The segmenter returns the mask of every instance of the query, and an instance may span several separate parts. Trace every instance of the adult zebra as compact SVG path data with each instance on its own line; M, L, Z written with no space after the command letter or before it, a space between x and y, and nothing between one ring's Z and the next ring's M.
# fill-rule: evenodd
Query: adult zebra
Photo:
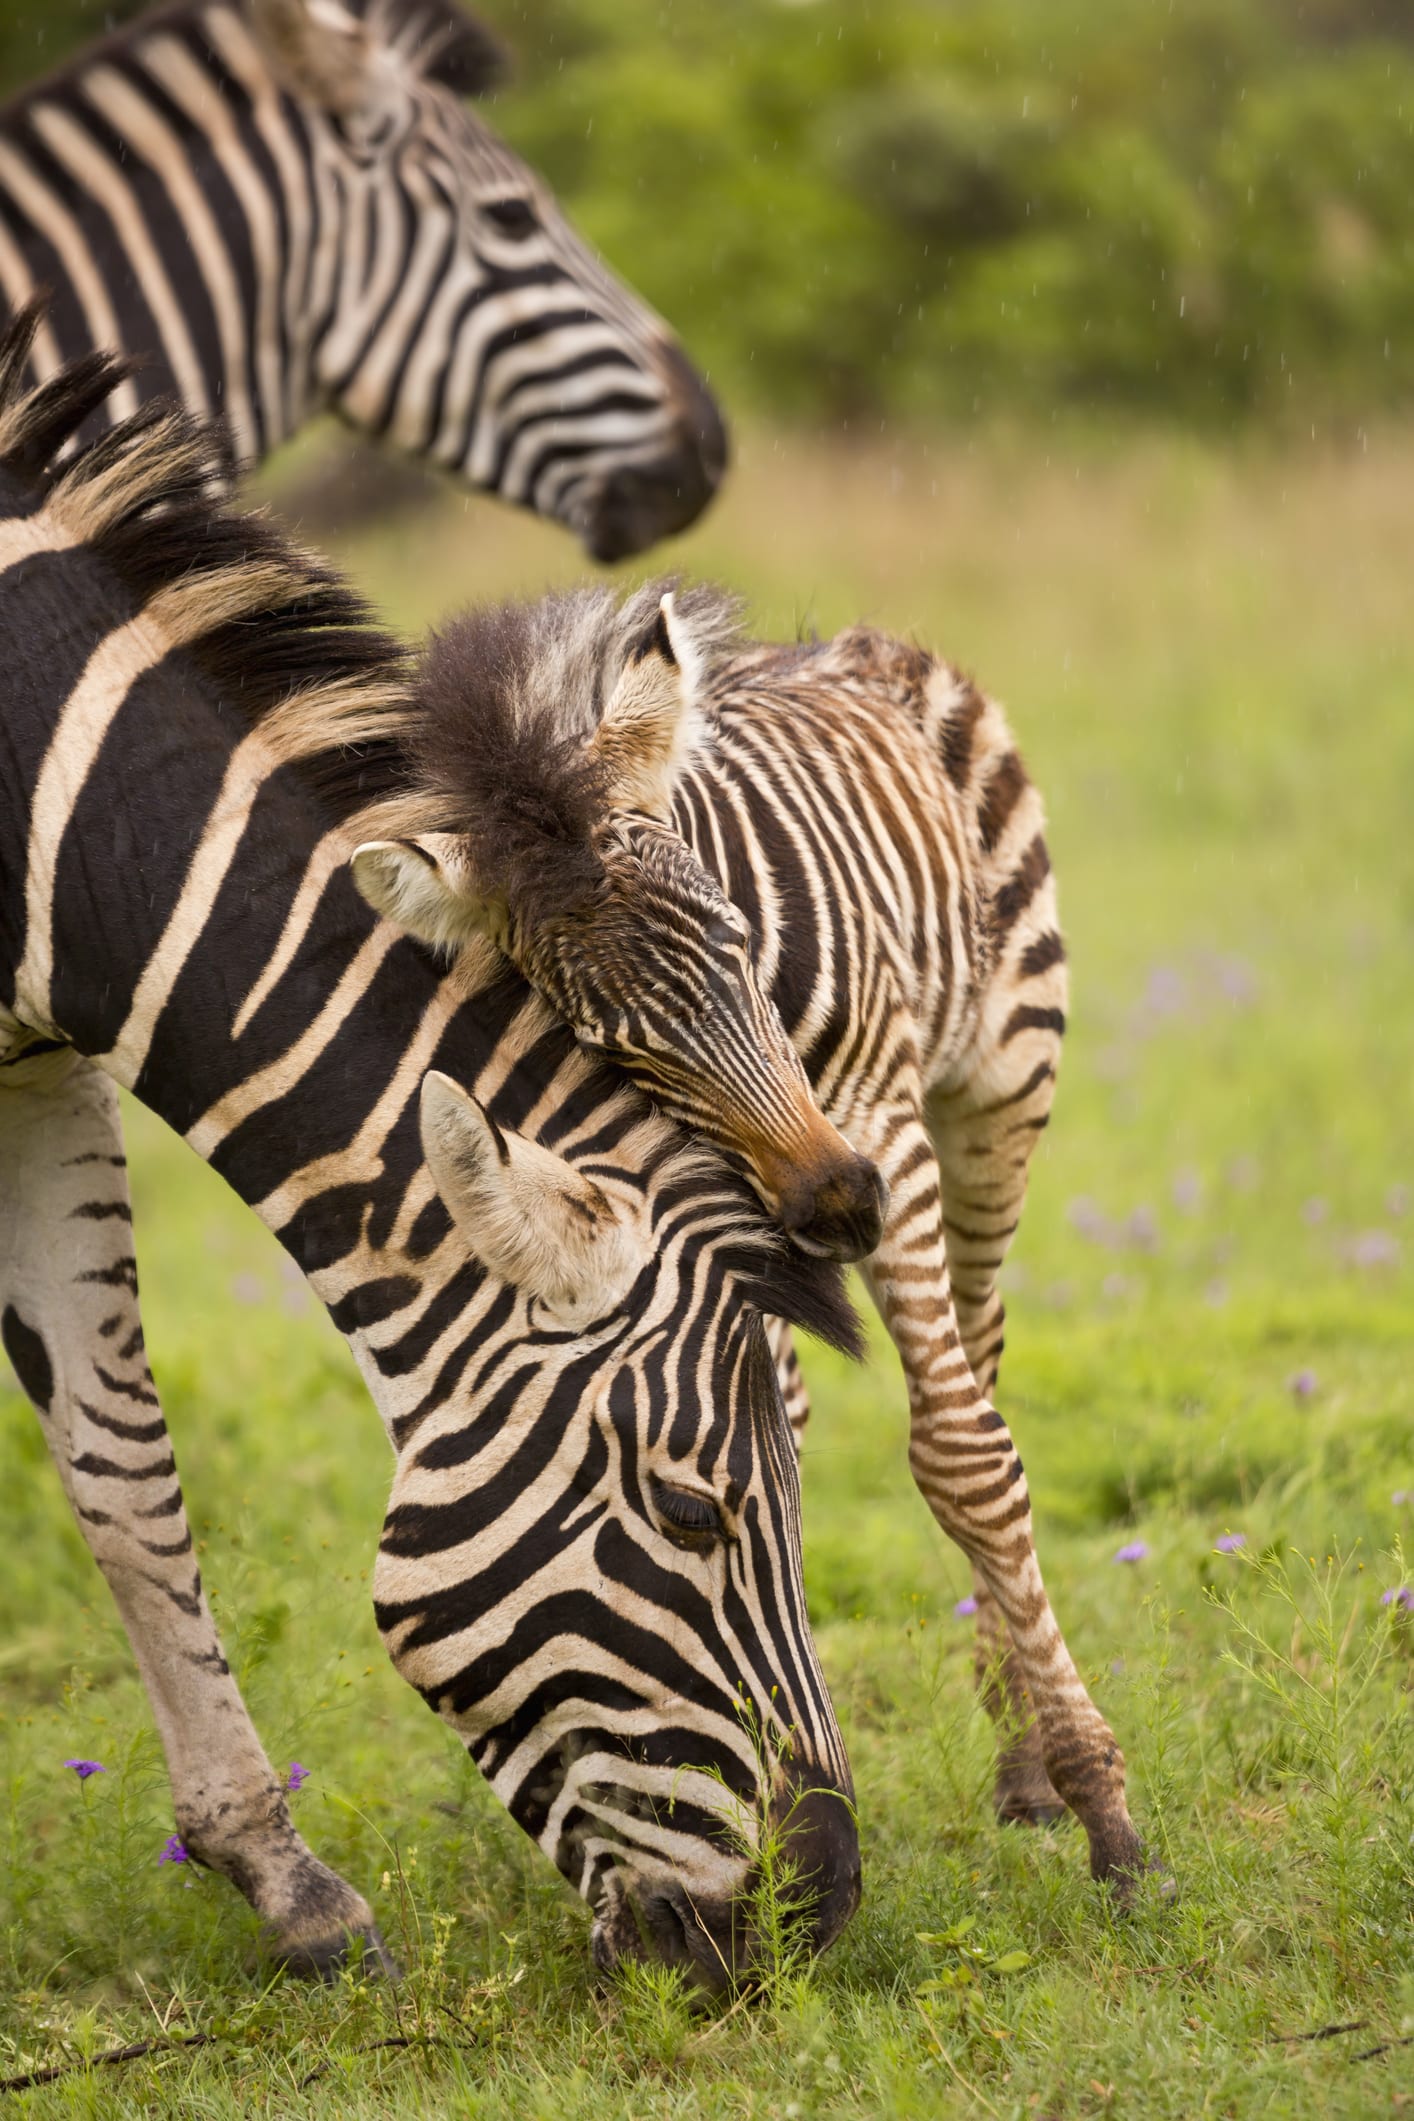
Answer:
M462 101L494 80L500 55L486 32L448 0L192 0L144 15L0 112L0 305L14 310L38 288L50 292L50 313L35 342L40 375L86 351L117 348L144 359L95 417L112 420L173 389L195 413L222 415L240 465L253 465L324 407L421 458L570 527L598 559L626 556L691 523L710 499L725 466L725 433L713 402L668 330L574 235L543 184Z
M1125 1800L1123 1756L1076 1668L1042 1584L1022 1463L993 1398L1003 1340L997 1274L1021 1211L1030 1155L1049 1114L1064 1023L1066 969L1040 804L999 709L946 664L864 627L828 643L774 648L744 641L731 600L700 587L675 599L658 584L626 600L596 589L468 615L433 642L416 689L421 801L400 807L395 838L361 848L354 869L372 904L443 946L491 936L583 1038L625 1064L675 1116L737 1157L768 1204L792 1221L811 1086L827 1118L862 1155L849 1228L872 1214L868 1281L904 1363L911 1408L910 1464L925 1501L972 1561L979 1605L978 1674L1003 1736L995 1800L1003 1818L1044 1821L1068 1804L1086 1825L1095 1875L1131 1881L1142 1859ZM776 1338L793 1425L802 1427L808 1404L787 1329Z
M121 372L93 356L28 395L18 388L37 318L25 314L0 342L0 643L0 1331L130 1635L167 1754L182 1839L247 1894L288 1961L325 1967L353 1933L381 1952L368 1905L301 1842L222 1654L200 1582L166 1428L144 1352L115 1083L127 1085L189 1140L278 1233L349 1341L398 1452L374 1587L393 1662L460 1734L504 1803L595 1909L599 1962L645 1947L719 1988L750 1953L751 1834L772 1817L802 1867L801 1917L820 1946L846 1921L859 1891L847 1765L804 1613L794 1457L761 1314L779 1311L849 1344L855 1331L834 1270L794 1254L743 1185L574 1040L492 952L451 974L367 910L345 867L362 767L396 752L406 721L405 662L344 588L264 524L212 509L210 439L181 414L141 413L51 468Z

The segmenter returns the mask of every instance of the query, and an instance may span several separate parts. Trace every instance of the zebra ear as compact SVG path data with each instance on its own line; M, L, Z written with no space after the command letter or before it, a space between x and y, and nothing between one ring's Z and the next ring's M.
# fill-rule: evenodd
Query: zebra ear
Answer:
M688 629L677 619L672 593L664 594L651 629L621 674L589 747L605 774L610 808L641 810L668 822L676 781L704 733L703 717L697 703L704 661Z
M464 844L456 835L437 833L414 839L365 843L354 852L351 865L355 886L373 910L434 948L454 952L463 948L477 935L485 935L500 946L509 929L506 902L478 890L465 857Z
M256 35L281 78L302 97L346 120L356 116L369 102L372 83L373 38L367 26L335 0L250 0L250 18Z
M568 1162L527 1137L498 1126L478 1101L447 1076L434 1071L423 1079L420 1108L423 1151L445 1206L491 1274L545 1303L567 1330L582 1330L618 1310L651 1254L642 1226L619 1210L602 1189Z

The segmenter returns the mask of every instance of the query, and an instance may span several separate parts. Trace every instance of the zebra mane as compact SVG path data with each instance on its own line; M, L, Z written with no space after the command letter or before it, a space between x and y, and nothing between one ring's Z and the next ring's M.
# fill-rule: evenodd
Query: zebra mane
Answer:
M138 610L147 610L213 689L268 739L277 755L299 764L312 790L340 820L367 801L367 782L405 776L409 659L403 646L376 625L367 604L326 564L302 550L268 520L233 508L219 496L230 467L219 431L157 400L68 456L62 454L133 364L107 353L87 354L36 388L25 387L25 371L44 306L39 299L19 310L0 334L0 472L24 490L69 537L98 557Z
M468 866L531 925L543 914L563 915L591 901L602 886L603 870L595 834L610 810L606 774L588 744L621 675L654 642L663 594L675 590L675 622L705 679L740 647L740 620L736 601L717 588L682 588L662 580L643 586L621 602L607 586L554 593L534 603L507 603L468 612L433 636L417 669L410 739L418 802L427 806L415 829L459 834Z
M338 0L348 13L365 20L377 40L397 52L416 74L466 98L480 97L500 85L511 69L508 51L494 34L455 0ZM44 76L24 85L0 105L0 119L14 114L38 95L48 94L86 72L93 64L130 46L134 39L159 29L200 28L205 7L197 0L119 0L104 11L109 27ZM236 11L249 12L249 0L226 0Z
M401 52L421 76L465 97L479 97L500 85L510 70L509 55L496 36L455 0L343 0L352 13L363 15L380 40Z

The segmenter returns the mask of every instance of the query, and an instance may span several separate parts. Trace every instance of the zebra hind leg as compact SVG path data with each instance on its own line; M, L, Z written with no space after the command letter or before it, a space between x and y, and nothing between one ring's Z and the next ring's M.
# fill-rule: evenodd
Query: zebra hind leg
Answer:
M167 1759L179 1837L193 1858L231 1879L263 1918L276 1956L295 1971L328 1977L350 1955L395 1974L364 1898L315 1858L293 1826L283 1788L264 1752L221 1649L197 1567L168 1432L146 1360L140 1316L128 1186L116 1091L100 1070L66 1050L16 1062L0 1073L0 1336L25 1393L34 1405L78 1524L114 1596L145 1685Z
M1089 1837L1092 1873L1124 1887L1142 1867L1142 1853L1125 1802L1123 1757L1109 1727L1090 1699L1047 1597L1033 1541L1029 1497L1022 1466L1002 1417L975 1381L954 1310L937 1161L920 1119L914 1118L884 1131L889 1147L879 1160L892 1189L884 1240L866 1268L880 1308L903 1363L910 1396L910 1468L938 1523L965 1551L986 1594L979 1602L987 1648L984 1672L998 1674L983 1696L1003 1726L999 1808L1007 1818L1053 1817L1057 1797L1078 1815ZM1011 1655L994 1656L999 1617L1011 1635Z

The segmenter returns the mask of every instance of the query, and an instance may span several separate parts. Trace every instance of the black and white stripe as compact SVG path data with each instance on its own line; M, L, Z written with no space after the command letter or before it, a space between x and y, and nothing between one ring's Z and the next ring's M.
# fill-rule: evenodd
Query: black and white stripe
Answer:
M724 432L712 401L665 327L571 231L544 185L461 99L494 79L498 54L455 0L199 0L150 12L0 112L0 304L16 309L38 288L50 291L52 309L35 345L39 373L90 349L121 348L147 364L117 390L108 418L174 389L193 412L223 418L239 464L255 464L323 408L480 487L570 526L603 559L635 551L691 521L711 496L725 464Z
M833 1271L790 1252L742 1184L594 1060L491 953L453 973L369 912L348 879L348 825L406 731L405 664L343 587L263 524L209 509L210 446L181 416L142 415L46 472L113 381L96 359L28 397L15 391L29 349L24 327L0 341L0 634L7 672L0 796L0 1322L75 1509L127 1623L168 1755L180 1831L194 1853L241 1884L290 1959L322 1966L352 1932L378 1948L369 1908L304 1848L226 1667L202 1590L161 1409L143 1349L115 1083L161 1113L275 1229L348 1339L394 1441L398 1465L375 1578L380 1623L397 1666L457 1729L514 1815L594 1907L600 1961L646 1948L718 1987L751 1951L744 1898L761 1821L788 1816L817 1942L829 1941L855 1904L858 1861L846 1762L805 1617L794 1457L761 1320L778 1312L847 1343L853 1330ZM568 1325L558 1283L578 1258L590 1316ZM595 1275L612 1256L631 1266L594 1307ZM461 1229L472 1191L492 1212Z

